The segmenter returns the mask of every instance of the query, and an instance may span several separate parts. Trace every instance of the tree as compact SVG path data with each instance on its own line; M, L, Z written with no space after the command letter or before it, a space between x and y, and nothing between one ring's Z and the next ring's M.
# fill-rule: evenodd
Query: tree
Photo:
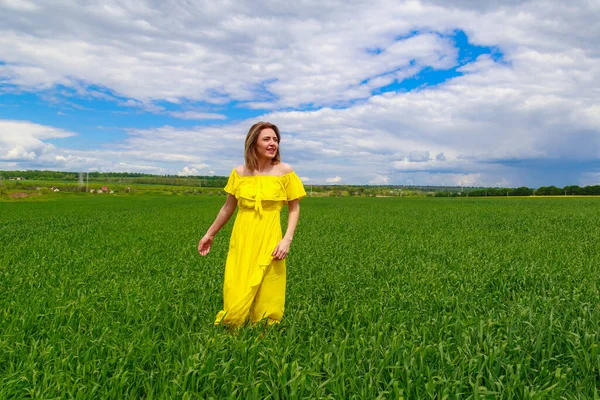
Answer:
M544 196L545 195L555 195L553 196L564 194L564 190L555 186L551 186L545 187L545 186L537 189L535 192L536 195Z
M571 185L569 186L565 186L564 189L567 195L578 195L582 194L582 189L580 186L576 185Z
M512 189L512 190L510 194L512 196L529 196L533 194L533 190L527 187L518 187L520 188Z

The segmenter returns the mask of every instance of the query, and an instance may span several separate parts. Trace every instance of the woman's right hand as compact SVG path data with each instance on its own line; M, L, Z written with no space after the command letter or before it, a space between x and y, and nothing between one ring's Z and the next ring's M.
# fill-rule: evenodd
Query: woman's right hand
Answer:
M205 235L200 241L198 246L198 250L200 254L200 255L204 256L209 253L210 249L213 240L213 236Z

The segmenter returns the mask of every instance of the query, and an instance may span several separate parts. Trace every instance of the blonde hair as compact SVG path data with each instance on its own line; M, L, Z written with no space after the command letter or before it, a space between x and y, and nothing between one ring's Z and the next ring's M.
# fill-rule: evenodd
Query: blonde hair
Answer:
M246 168L252 171L256 170L258 167L258 158L256 154L256 142L261 131L265 129L272 129L275 133L280 144L281 139L279 130L277 126L268 122L261 121L251 126L246 137L244 155ZM278 145L276 154L270 162L274 165L280 163L280 154L279 147Z

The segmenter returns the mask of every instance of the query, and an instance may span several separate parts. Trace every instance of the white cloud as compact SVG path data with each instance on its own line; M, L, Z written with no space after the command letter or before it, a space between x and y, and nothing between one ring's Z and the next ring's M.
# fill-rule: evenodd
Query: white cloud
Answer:
M216 113L206 113L190 111L186 111L182 112L169 112L168 114L173 117L182 119L187 120L224 120L228 118L225 115Z
M232 167L243 162L243 140L249 126L258 119L275 121L283 131L282 156L301 174L319 182L344 175L344 183L362 183L386 176L390 183L412 181L416 183L458 184L468 177L478 184L538 185L594 181L600 155L600 100L596 88L600 86L600 9L594 2L574 2L568 7L557 1L470 2L465 0L352 3L330 2L249 5L232 2L219 3L208 8L190 3L161 7L148 2L109 4L36 4L37 9L18 6L31 3L4 0L0 17L0 83L23 90L41 90L63 84L82 96L104 96L123 105L160 114L198 119L225 114L166 110L160 99L187 109L218 109L195 105L194 100L222 105L234 98L238 107L271 110L253 119L206 127L180 128L157 124L147 129L129 129L125 139L100 150L74 150L58 146L56 137L31 132L9 143L0 130L0 160L18 160L21 166L38 162L67 168L90 164L110 168L118 160L177 173L206 162L217 174L228 174ZM372 96L370 91L423 70L458 66L457 52L449 35L456 29L464 30L472 44L492 46L504 54L501 60L486 54L458 69L463 74L442 84L405 93L401 91ZM64 131L36 125L52 136ZM294 110L300 104L311 104L311 111ZM108 95L89 88L90 84L107 89Z
M334 183L339 183L343 180L342 179L340 176L336 176L334 177L326 178L325 182L330 183L336 184Z
M481 175L479 174L465 174L458 182L460 186L477 186L477 182L481 179Z
M202 163L198 163L196 164L192 164L188 166L185 166L182 170L177 172L178 176L200 175L204 175L205 174L200 171L209 167L209 165L207 164ZM209 171L209 175L214 172L213 171Z
M58 85L83 88L89 83L107 88L116 94L146 103L159 99L178 102L182 98L220 104L231 99L246 103L250 107L293 107L303 104L327 104L370 96L371 90L411 75L426 67L441 68L451 67L456 59L456 51L449 39L440 36L423 27L425 32L399 40L395 39L421 27L417 21L431 11L424 7L415 8L412 2L396 4L391 9L384 0L373 4L327 2L308 6L272 3L246 5L238 2L212 4L210 8L192 4L161 7L149 1L138 1L135 5L123 4L104 5L73 3L40 4L25 11L20 7L6 8L0 17L0 51L6 64L0 67L0 74L6 82L27 89L49 88ZM12 0L10 4L31 4ZM53 24L60 19L64 24ZM369 29L356 29L366 25Z
M390 183L390 178L387 176L386 176L375 174L374 178L369 181L369 184L374 185L384 185Z
M338 156L342 154L342 151L338 150L330 149L322 149L322 151L325 155L332 156Z
M0 161L14 161L12 168L39 169L77 170L124 171L134 171L160 174L169 173L175 173L174 166L184 162L189 163L187 168L197 171L209 167L204 163L198 161L202 160L186 147L185 143L181 142L174 146L167 136L154 141L132 134L130 140L110 148L104 148L89 150L80 150L58 147L46 141L53 139L64 139L77 135L75 133L52 127L24 121L0 120Z
M53 144L46 143L42 140L50 139L65 138L76 135L74 133L56 128L41 125L25 121L4 120L0 120L0 160L5 161L30 161L42 156L48 152L52 152L54 148Z
M198 169L191 167L193 168L190 168L186 166L186 167L183 168L183 170L178 172L177 174L180 176L199 175L199 173Z
M201 170L201 169L205 169L209 167L209 165L204 163L194 163L196 164L191 164L191 167Z

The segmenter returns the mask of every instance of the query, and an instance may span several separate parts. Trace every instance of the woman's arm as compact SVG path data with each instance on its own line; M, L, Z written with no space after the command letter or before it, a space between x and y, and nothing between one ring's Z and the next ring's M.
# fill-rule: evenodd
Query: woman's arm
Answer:
M210 247L215 236L223 226L227 223L234 211L237 205L237 198L229 193L225 203L220 210L215 220L199 243L198 248L199 253L204 257L210 251Z
M272 256L278 260L285 259L288 255L290 246L298 223L300 212L300 208L299 199L295 199L288 202L289 213L288 216L288 223L286 232L284 236L273 251Z

